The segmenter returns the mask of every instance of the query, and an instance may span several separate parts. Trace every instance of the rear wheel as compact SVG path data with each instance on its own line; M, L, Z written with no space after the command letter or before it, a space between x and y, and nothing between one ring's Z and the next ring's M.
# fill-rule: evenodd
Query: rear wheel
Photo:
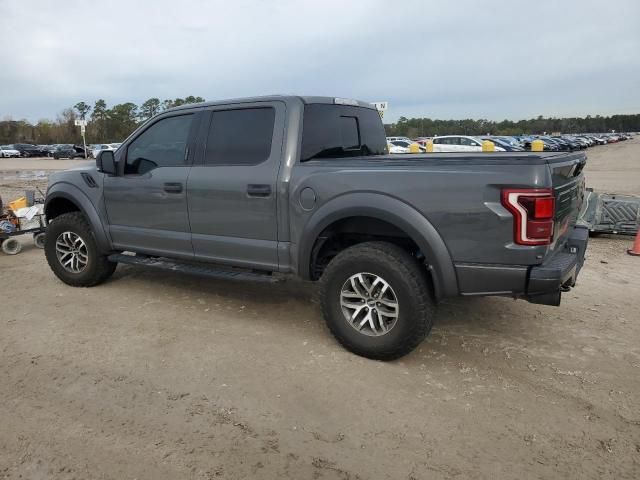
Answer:
M436 307L425 270L409 253L394 244L383 242L366 242L349 248L338 254L327 267L321 279L320 294L323 314L330 330L340 343L352 352L369 358L387 360L398 358L410 352L428 335L433 323Z
M50 268L59 279L71 286L88 287L101 283L110 277L116 269L117 264L108 261L107 256L100 253L89 224L83 215L78 211L57 216L48 226L45 238L45 255Z

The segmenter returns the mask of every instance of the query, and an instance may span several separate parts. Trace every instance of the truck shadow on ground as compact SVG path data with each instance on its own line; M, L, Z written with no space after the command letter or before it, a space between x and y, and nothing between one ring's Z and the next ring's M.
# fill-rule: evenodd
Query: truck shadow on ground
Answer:
M187 294L192 298L199 297L211 303L221 302L228 306L264 311L261 321L272 322L274 329L281 329L285 335L302 335L288 327L291 323L303 321L310 323L310 329L303 334L305 338L316 337L320 343L331 337L321 315L316 284L283 275L278 283L264 283L213 279L173 272L120 265L113 278L114 285L123 282L131 282L131 288L141 285L161 285L175 296ZM536 306L506 298L491 297L479 298L460 297L441 301L432 331L422 347L452 354L459 350L455 345L473 344L477 345L520 344L536 329L530 319L537 313ZM420 361L415 353L402 358L406 362ZM242 321L254 322L256 317L242 316Z

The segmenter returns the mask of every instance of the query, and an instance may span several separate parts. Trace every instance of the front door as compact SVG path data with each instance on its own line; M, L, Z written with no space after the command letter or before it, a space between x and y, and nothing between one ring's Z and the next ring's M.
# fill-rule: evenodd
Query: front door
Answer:
M278 173L281 161L285 108L283 102L258 102L249 104L218 106L211 109L209 118L203 121L198 142L201 148L190 173L187 185L189 214L194 252L197 259L257 269L274 270L278 269L276 189Z
M118 155L118 175L104 177L104 196L112 241L115 248L143 253L181 257L193 257L188 217L186 184L191 164L189 150L191 132L195 130L196 113L177 113L160 117L122 147L125 151Z

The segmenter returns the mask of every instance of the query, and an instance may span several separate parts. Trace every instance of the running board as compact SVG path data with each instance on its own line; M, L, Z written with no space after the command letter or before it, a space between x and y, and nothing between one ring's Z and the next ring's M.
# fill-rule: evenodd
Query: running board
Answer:
M236 269L230 269L218 268L204 264L200 264L178 261L162 257L153 257L137 255L117 254L113 254L108 257L108 261L133 265L137 265L171 271L229 280L274 283L279 281L269 273L266 273Z

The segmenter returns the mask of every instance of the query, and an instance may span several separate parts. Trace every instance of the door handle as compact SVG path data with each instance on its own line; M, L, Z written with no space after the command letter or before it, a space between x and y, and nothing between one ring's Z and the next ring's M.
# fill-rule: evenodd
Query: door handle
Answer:
M247 187L247 193L249 196L260 197L267 197L271 195L271 186L267 184L248 184Z
M168 183L164 183L164 191L168 193L181 193L183 188L182 184L180 183L166 182Z

